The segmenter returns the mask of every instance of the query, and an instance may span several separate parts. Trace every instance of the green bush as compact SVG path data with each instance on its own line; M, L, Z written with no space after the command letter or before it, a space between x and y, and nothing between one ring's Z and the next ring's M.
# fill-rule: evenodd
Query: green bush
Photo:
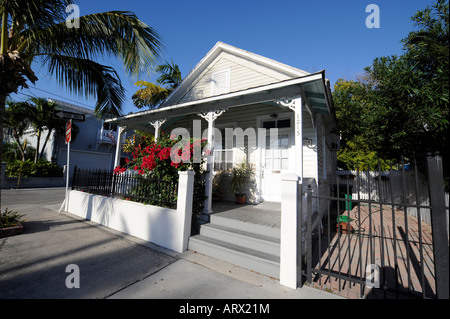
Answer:
M22 222L26 221L21 218L25 215L19 215L17 212L11 211L6 208L3 213L1 211L0 214L0 228L4 228L17 226L19 224L24 223Z
M63 177L63 169L58 165L54 163L48 162L43 160L39 160L37 164L31 160L27 160L23 162L19 160L12 161L7 163L6 170L6 177L19 177L19 175L22 177Z

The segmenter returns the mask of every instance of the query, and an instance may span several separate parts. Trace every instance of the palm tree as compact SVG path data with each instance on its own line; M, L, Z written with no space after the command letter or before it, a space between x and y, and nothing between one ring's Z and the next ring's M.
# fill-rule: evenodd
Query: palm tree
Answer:
M40 158L39 153L41 137L43 132L47 127L53 120L52 114L53 110L56 105L55 103L49 101L45 98L38 98L34 97L29 99L30 104L29 105L32 113L30 118L32 127L34 128L36 134L37 140L35 155L34 161L37 163L39 158Z
M61 84L67 87L70 92L80 95L97 97L96 111L99 116L112 116L121 114L121 107L125 97L123 87L116 71L111 67L95 62L105 57L113 56L122 60L127 74L135 76L151 69L159 58L162 46L160 35L152 28L140 21L133 12L115 11L92 14L79 17L78 22L79 27L69 28L66 23L66 8L72 4L73 0L0 0L0 159L3 140L3 121L6 99L10 94L28 86L27 82L35 83L38 79L31 68L33 62L39 63Z
M148 107L151 109L157 108L169 95L182 81L182 76L178 65L174 64L173 59L170 64L167 60L165 64L157 66L156 72L161 74L157 80L157 84L151 83L152 82L139 81L134 84L141 87L132 97L134 105L138 108Z
M7 102L8 106L5 111L4 118L4 127L8 130L15 141L15 148L17 148L21 155L22 160L26 159L25 158L25 153L26 147L23 147L21 140L20 140L24 133L31 123L30 118L31 113L32 115L32 110L29 104L25 102L14 102L10 100Z

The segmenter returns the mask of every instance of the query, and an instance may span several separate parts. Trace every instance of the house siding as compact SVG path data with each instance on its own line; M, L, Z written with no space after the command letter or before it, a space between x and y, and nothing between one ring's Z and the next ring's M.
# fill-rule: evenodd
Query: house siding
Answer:
M317 160L318 166L318 196L330 196L330 190L335 181L336 161L333 160L333 153L331 145L333 141L330 133L330 129L327 124L325 119L322 115L318 117L317 125L318 131L317 136L318 134L318 162ZM321 214L325 213L325 212L328 207L328 201L322 198L318 204L318 210Z
M277 82L283 80L288 79L289 77L266 67L261 66L257 66L253 63L245 59L234 56L228 53L222 53L217 58L199 77L198 80L193 83L186 94L179 99L178 103L183 103L213 96L212 95L211 88L211 82L212 74L219 71L229 70L230 74L230 85L229 83L230 92L234 92L263 85Z
M240 128L244 131L249 128L253 128L257 132L259 124L257 118L259 116L269 115L276 113L280 117L293 114L291 110L280 106L261 104L254 104L230 109L223 113L215 122L215 126L219 128L226 127ZM318 159L316 130L313 124L313 119L308 111L303 111L303 137L311 141L309 145L303 145L303 152L304 157L303 166L303 170L304 178L312 181L314 189L317 189L318 171ZM201 121L201 132L206 138L206 131L208 127L208 123L198 115L191 114L168 126L162 128L162 131L170 135L173 129L181 127L187 129L191 137L193 137L193 120ZM249 162L254 163L259 163L260 159L260 149L258 144L258 148L249 151ZM233 150L233 157L235 165L245 158L244 150L235 147ZM249 185L253 190L249 199L253 202L257 200L257 194L255 185ZM294 138L293 131L292 126L292 138ZM291 153L293 157L293 150L291 147ZM255 173L259 173L257 168ZM227 197L232 195L230 192ZM291 162L292 166L295 163Z

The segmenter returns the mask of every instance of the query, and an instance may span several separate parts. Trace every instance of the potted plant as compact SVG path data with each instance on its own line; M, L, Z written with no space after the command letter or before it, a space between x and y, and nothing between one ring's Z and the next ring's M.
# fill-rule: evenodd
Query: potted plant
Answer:
M254 170L252 165L246 162L243 162L232 168L232 177L230 182L230 186L236 197L236 202L240 204L245 203L246 199L246 195L244 191L246 184L254 174Z

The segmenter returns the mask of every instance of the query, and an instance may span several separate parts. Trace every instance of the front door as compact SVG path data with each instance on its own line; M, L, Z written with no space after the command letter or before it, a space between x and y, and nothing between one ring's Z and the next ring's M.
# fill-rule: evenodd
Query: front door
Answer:
M292 143L290 130L279 130L277 135L271 137L270 135L266 136L266 140L265 147L262 151L262 169L263 173L262 180L262 199L266 201L274 201L278 202L281 201L281 176L288 172L290 164L290 151Z

